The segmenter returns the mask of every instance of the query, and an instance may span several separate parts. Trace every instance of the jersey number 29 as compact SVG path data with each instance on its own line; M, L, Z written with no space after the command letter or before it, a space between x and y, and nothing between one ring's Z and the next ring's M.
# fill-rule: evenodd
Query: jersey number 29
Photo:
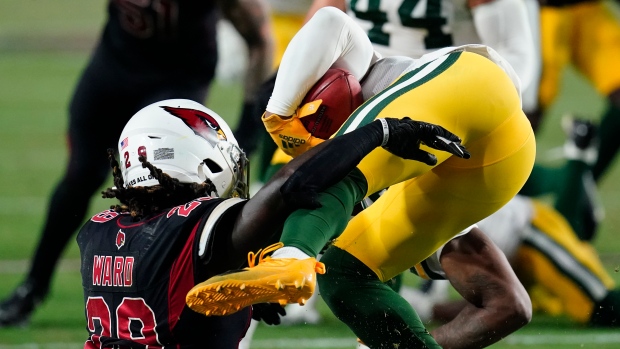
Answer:
M89 297L86 304L86 308L88 325L88 329L91 334L90 339L85 343L85 348L102 348L100 337L108 337L117 338L123 340L130 340L145 345L149 348L162 348L156 329L157 324L153 310L148 306L142 298L135 298L125 297L115 311L116 323L116 328L112 329L112 313L105 300L101 297Z

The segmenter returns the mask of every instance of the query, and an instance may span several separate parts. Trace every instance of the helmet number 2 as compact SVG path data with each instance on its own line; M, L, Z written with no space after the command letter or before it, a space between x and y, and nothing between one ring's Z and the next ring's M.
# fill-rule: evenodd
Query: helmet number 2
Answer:
M126 169L130 167L131 166L131 162L129 160L129 155L128 151L125 151L123 155L124 159L124 164Z

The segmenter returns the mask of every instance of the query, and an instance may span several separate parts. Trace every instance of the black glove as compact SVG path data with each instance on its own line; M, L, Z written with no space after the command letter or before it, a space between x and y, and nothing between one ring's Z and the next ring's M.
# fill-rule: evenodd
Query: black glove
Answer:
M269 325L279 325L281 322L281 316L285 316L286 312L284 308L278 303L260 303L252 305L252 317L254 320L261 321Z
M401 119L391 118L379 119L382 124L384 132L384 139L382 147L391 153L402 158L419 161L431 166L436 164L437 160L434 155L424 151L419 148L420 143L435 149L448 152L461 158L470 159L470 153L460 143L462 139L440 126L429 123L412 120L407 117Z

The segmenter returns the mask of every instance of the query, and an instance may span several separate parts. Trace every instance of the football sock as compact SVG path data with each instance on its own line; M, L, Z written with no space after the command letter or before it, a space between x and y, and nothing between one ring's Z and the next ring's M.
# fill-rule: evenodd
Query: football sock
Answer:
M620 137L618 137L618 133L620 130L620 110L612 105L610 105L602 117L598 131L599 135L598 159L592 170L595 180L598 181L605 173L607 169L612 162L620 146Z
M328 265L328 272L322 275L317 275L322 298L339 320L343 321L369 348L441 348L427 331L414 309L386 283L381 282L373 271L349 253L332 245L323 256L321 261Z
M305 259L310 258L310 256L299 249L295 247L286 246L277 250L272 254L272 258L284 258Z
M354 205L364 197L366 190L366 183L360 171L353 171L342 180L318 195L322 207L313 210L301 209L294 211L286 220L280 241L286 246L296 247L310 256L316 257L327 243L341 233L345 228L353 210Z

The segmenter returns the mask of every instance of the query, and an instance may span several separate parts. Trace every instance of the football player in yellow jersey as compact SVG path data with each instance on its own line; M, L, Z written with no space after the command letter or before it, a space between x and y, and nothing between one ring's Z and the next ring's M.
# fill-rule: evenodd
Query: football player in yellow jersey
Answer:
M522 196L517 196L496 213L476 225L497 245L506 256L530 295L535 311L555 316L566 315L577 323L595 326L620 326L620 291L602 265L599 258L590 244L580 241L566 220L555 210L547 204ZM441 249L411 270L425 278L437 280L446 279L457 286L459 292L466 297L474 290L463 285L477 285L472 278L469 282L462 274L457 275L461 267L444 263L443 253ZM428 313L420 317L444 322L449 321L464 307L471 301L447 302L430 298L421 292L405 290L402 294L417 309L428 309ZM473 256L461 260L466 264L479 261Z
M310 136L294 113L303 97L316 80L331 66L344 67L360 80L365 75L363 87L369 98L349 119L326 147L336 147L348 132L377 119L389 130L394 119L407 117L442 125L459 135L469 154L457 142L423 138L422 143L450 152L437 152L421 144L414 158L420 161L400 160L381 149L363 158L347 153L338 158L318 158L297 170L306 179L293 175L281 190L291 205L313 209L299 209L287 219L281 240L284 246L265 259L262 253L257 266L211 278L188 293L188 305L208 315L228 314L252 303L273 302L287 303L304 302L312 292L316 273L324 271L314 258L330 238L339 236L322 258L329 271L321 280L322 296L335 313L365 342L374 347L389 345L439 347L418 319L415 311L384 282L426 258L444 243L460 232L470 230L473 224L497 210L515 195L528 177L535 157L535 141L531 127L521 109L519 81L510 65L493 50L484 46L469 46L445 49L417 60L401 57L378 60L366 35L341 11L323 7L298 33L287 48L264 122L274 138L281 134L306 139L306 144L315 145L321 142ZM322 171L338 171L342 161L349 161L353 158L360 165L338 184L323 183ZM386 187L391 187L377 202L347 223L354 205L365 197Z
M569 221L580 238L584 240L591 240L595 236L596 226L601 220L601 208L596 206L596 185L591 185L600 180L613 160L620 146L620 140L616 135L620 127L620 70L617 63L620 59L620 22L610 9L610 4L600 0L548 0L541 2L540 19L542 58L543 67L538 96L538 108L527 113L535 130L536 130L544 114L553 103L559 91L563 74L568 65L572 64L592 85L601 95L607 97L607 106L600 120L598 135L599 142L595 145L598 155L592 165L592 173L584 184L578 183L569 188L577 197L570 197L570 192L560 194L568 197L569 205L558 201L556 207ZM547 181L544 170L535 169L532 174L532 181L538 185ZM582 207L581 212L575 213L575 207ZM573 128L585 128L578 123ZM580 197L588 199L583 201Z
M609 108L620 109L620 70L617 66L620 56L620 23L603 0L548 0L541 2L540 18L541 22L541 39L543 66L543 71L540 84L539 102L542 113L552 104L559 91L562 75L568 64L573 64L577 70L587 78L601 95L608 97L610 103ZM536 130L541 115L531 117L533 125ZM595 171L595 177L600 177L603 167ZM599 162L608 161L600 158Z

